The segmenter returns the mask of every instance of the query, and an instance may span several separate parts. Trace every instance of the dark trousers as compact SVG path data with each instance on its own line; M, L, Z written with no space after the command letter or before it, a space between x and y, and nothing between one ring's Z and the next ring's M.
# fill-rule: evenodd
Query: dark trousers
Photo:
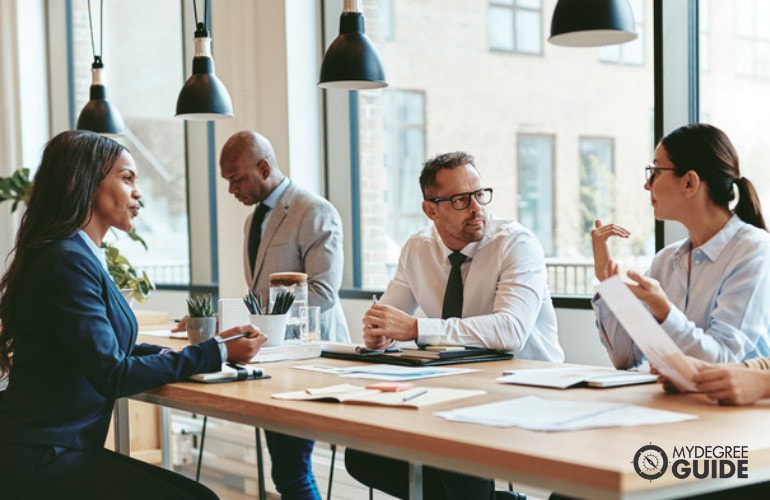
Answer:
M12 500L54 499L101 500L108 498L112 500L141 500L196 499L214 500L218 498L210 489L184 476L105 449L97 450L77 450L39 446L0 445L0 496Z
M312 469L312 454L314 446L314 441L265 430L266 441L272 462L271 476L276 488L281 495L282 500L320 500L320 495Z
M345 466L350 475L365 485L382 491L392 496L404 499L408 497L409 486L408 467L408 462L384 457L346 448L345 453ZM488 500L493 498L494 488L493 480L476 477L424 466L423 471L423 499L428 500Z

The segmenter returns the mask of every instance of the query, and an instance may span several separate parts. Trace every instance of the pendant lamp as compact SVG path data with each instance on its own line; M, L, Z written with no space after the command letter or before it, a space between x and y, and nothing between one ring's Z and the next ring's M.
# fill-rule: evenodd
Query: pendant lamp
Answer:
M552 17L550 43L561 46L580 47L594 47L624 43L636 39L638 35L635 31L635 24L631 7L627 0L559 0L556 6Z
M124 133L125 127L122 117L115 107L107 100L102 71L104 67L101 56L103 44L103 0L100 1L100 26L99 30L100 44L99 55L95 51L94 34L91 11L91 1L88 0L89 22L92 50L94 61L92 65L92 83L90 87L90 93L89 100L79 115L76 126L77 130L87 130L107 135L119 135Z
M339 34L329 46L321 64L320 76L318 86L325 88L332 88L353 90L382 88L387 86L384 71L377 51L374 45L365 33L364 18L360 5L360 0L345 0L340 20L340 27Z
M209 0L205 0L204 9L204 22L199 22L197 13L196 0L193 0L194 13L196 25L195 38L195 50L192 73L185 83L178 96L175 116L182 119L204 121L234 117L231 99L225 86L216 76L214 72L214 63L211 53L211 40L207 27L209 8Z

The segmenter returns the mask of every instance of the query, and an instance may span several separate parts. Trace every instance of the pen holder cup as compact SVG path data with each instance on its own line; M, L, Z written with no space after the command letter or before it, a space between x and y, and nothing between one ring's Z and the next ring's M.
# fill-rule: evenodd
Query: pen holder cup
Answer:
M289 314L285 314L262 314L250 315L250 323L261 331L260 332L267 336L267 340L262 347L271 347L283 345L286 332L286 327Z

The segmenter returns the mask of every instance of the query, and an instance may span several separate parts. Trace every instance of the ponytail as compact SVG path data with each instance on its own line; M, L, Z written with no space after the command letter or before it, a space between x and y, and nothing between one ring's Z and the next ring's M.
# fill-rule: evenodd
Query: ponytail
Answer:
M734 181L738 188L739 197L738 202L734 209L734 213L745 222L767 231L767 228L762 213L760 201L756 191L752 183L745 177L740 177Z

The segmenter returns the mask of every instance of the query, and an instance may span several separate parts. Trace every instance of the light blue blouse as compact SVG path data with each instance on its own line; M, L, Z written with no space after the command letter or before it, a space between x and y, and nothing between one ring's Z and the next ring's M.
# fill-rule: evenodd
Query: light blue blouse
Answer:
M726 225L710 240L692 251L692 269L688 277L688 259L692 244L689 238L665 247L654 258L647 275L659 281L672 305L670 313L661 325L685 354L710 362L739 362L746 359L770 355L770 233L744 222L734 214ZM629 368L640 364L646 359L597 293L592 301L600 338L616 368Z

